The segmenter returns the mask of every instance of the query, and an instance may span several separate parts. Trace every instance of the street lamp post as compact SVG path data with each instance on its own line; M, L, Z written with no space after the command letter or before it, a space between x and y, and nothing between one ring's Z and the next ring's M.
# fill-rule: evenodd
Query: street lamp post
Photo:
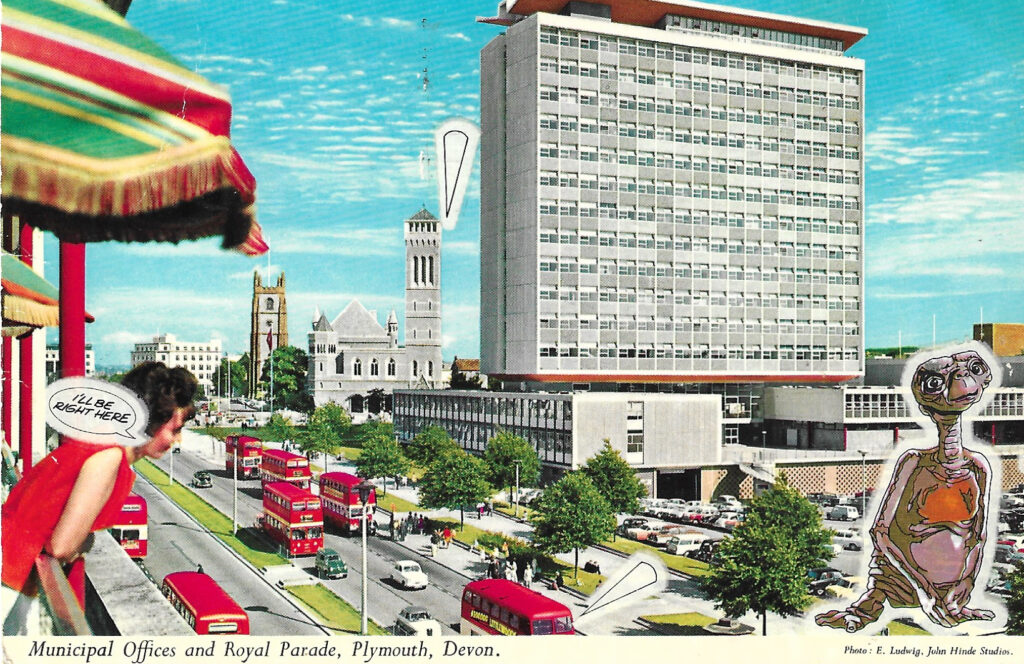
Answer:
M242 444L237 438L234 450L233 473L233 510L232 514L233 528L233 534L237 536L238 526L238 520L237 516L238 510L238 467L240 463L239 448Z
M767 431L762 429L761 433L762 437L762 448L766 448L766 437Z
M361 635L368 635L367 622L367 542L368 519L367 504L370 493L374 488L372 484L364 480L355 487L362 505L362 517L363 521L361 529L362 547L362 559L361 614Z
M513 462L515 466L515 515L518 520L519 517L519 472L521 461L519 460L514 460Z
M867 450L858 450L862 459L862 502L861 504L864 512L866 512L867 491L866 470L866 460Z

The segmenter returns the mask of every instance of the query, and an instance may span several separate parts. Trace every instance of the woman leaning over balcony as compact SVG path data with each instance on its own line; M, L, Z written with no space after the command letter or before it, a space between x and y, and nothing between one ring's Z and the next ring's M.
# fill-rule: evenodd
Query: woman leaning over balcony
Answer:
M134 483L135 474L130 465L145 457L159 459L179 440L184 423L194 415L193 399L198 385L195 377L183 368L169 368L162 363L149 362L139 365L125 375L122 385L138 394L149 410L147 433L150 437L138 446L128 447L118 444L97 444L69 439L29 470L13 488L2 509L2 598L5 634L23 634L37 624L38 608L36 581L32 573L35 558L44 551L63 563L70 563L79 557L91 532L111 527Z

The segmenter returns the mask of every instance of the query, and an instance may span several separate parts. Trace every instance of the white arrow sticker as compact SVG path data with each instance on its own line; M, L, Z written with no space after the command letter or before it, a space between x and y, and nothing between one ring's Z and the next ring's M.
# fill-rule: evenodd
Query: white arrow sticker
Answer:
M470 177L480 135L480 129L473 123L461 118L452 118L443 123L435 130L435 145L437 157L439 204L442 228L446 230L454 230Z

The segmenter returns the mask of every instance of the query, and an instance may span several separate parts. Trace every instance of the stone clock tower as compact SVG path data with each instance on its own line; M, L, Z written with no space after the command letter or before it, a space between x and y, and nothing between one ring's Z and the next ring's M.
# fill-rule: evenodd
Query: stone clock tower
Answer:
M251 318L251 329L249 353L252 362L248 379L248 395L255 398L263 364L269 358L270 346L274 349L288 344L287 315L285 293L285 276L283 272L278 276L276 286L263 286L259 272L254 272L253 294Z

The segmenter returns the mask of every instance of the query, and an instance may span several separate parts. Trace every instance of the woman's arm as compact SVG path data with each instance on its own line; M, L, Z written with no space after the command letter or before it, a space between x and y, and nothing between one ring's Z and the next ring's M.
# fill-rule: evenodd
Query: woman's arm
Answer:
M122 458L123 452L120 447L107 449L92 455L82 466L62 513L46 546L46 551L62 562L68 562L76 557L80 548L91 531L93 523L111 495Z

